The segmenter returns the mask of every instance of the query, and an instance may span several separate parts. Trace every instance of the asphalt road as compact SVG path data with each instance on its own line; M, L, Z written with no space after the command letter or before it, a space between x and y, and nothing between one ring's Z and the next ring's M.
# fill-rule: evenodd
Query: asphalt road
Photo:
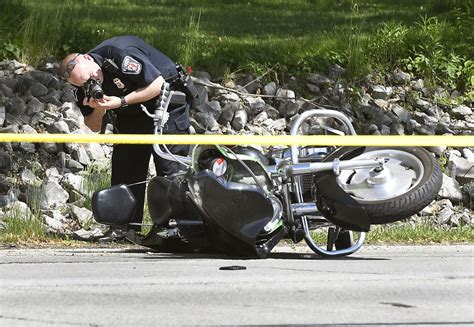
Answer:
M305 252L305 247L294 250L283 248L267 260L236 260L215 256L158 254L135 249L84 249L56 250L50 249L30 250L0 249L0 326L102 326L221 325L292 324L328 325L417 326L474 326L474 246L461 246L375 247L365 246L357 254L341 259L322 259ZM219 270L229 266L243 266L246 270Z

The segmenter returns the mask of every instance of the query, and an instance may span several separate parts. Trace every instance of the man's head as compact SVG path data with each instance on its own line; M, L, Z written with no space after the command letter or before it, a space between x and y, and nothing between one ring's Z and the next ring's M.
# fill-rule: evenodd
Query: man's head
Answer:
M103 76L102 71L99 65L95 62L91 56L87 54L71 53L65 57L62 61L60 65L60 74L70 83L76 86L82 86L87 80L92 79L103 81Z

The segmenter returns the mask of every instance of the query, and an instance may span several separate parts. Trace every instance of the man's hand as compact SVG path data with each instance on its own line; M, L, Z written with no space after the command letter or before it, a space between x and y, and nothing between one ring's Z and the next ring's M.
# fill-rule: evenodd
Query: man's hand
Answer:
M83 103L83 105L85 105L97 110L102 111L113 109L117 109L121 107L121 101L119 97L114 96L110 96L104 95L103 99L84 98Z

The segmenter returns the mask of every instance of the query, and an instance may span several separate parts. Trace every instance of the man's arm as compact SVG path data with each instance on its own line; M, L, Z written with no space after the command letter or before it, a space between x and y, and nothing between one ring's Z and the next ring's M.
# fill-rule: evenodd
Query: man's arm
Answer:
M159 75L152 83L145 87L136 90L130 93L125 96L125 100L128 105L143 103L159 95L164 81L163 77ZM105 95L101 100L90 99L89 101L85 101L84 105L87 105L95 109L94 112L98 109L100 109L103 111L111 109L117 109L121 107L121 101L119 97L113 96L109 96Z
M84 117L84 121L85 125L89 127L92 131L97 132L101 131L103 117L105 114L106 110L98 108L95 108L92 113Z

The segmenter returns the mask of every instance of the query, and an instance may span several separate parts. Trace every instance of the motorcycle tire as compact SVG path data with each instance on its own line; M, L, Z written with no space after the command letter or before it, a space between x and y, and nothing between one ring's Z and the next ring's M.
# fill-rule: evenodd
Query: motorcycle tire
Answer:
M436 198L442 183L442 172L433 155L423 148L415 147L342 147L329 155L323 161L329 161L337 158L341 160L379 158L384 157L388 159L384 169L390 170L386 181L374 187L368 183L371 177L368 169L343 170L339 176L334 176L341 187L364 207L370 219L370 224L385 224L405 219L419 212Z

